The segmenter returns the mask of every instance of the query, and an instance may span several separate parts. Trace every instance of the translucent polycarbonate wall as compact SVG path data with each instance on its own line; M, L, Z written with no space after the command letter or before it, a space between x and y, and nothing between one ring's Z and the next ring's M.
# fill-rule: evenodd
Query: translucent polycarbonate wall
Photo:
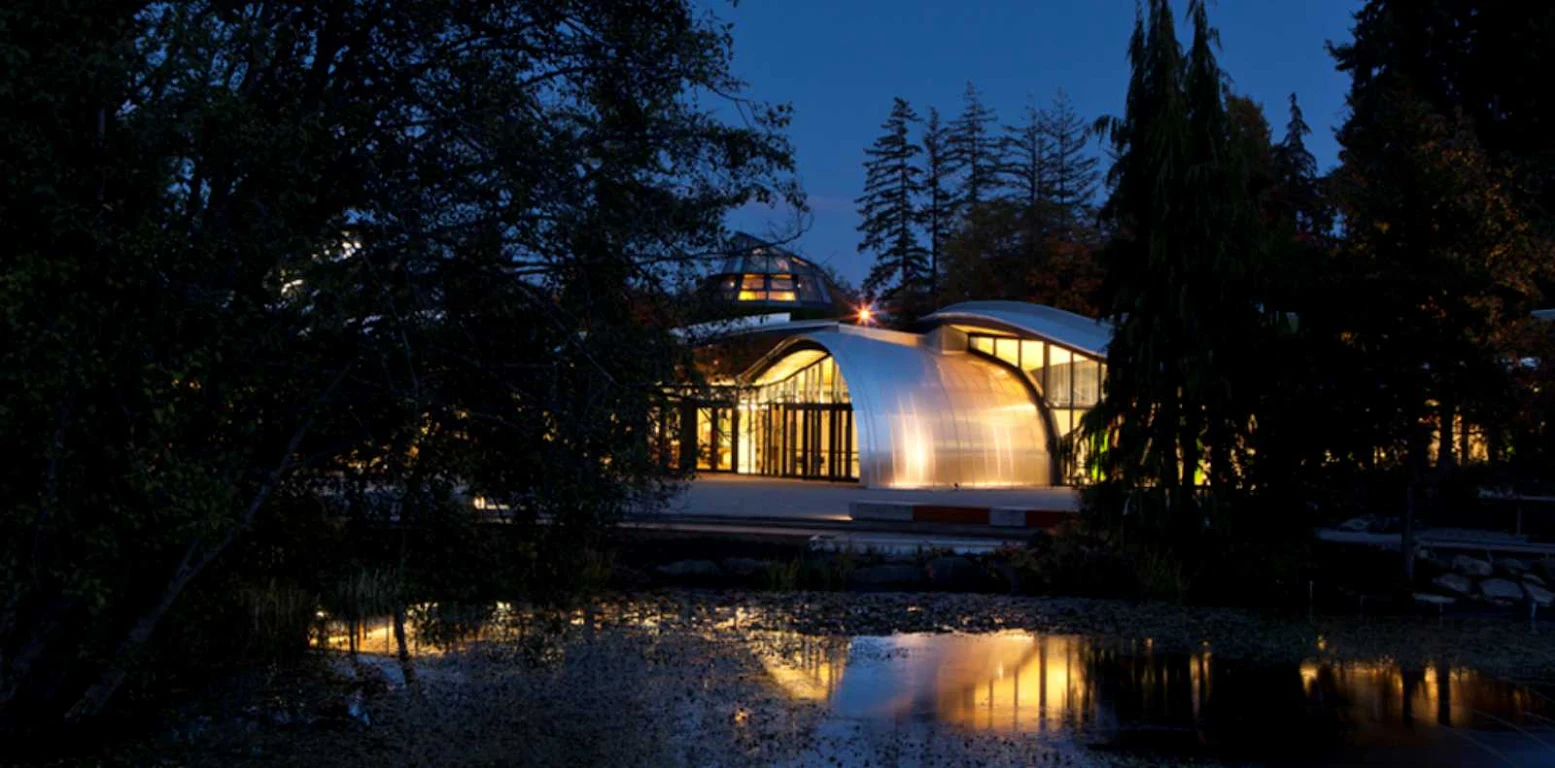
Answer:
M997 359L1025 373L1044 400L1056 435L1061 440L1078 428L1083 417L1099 401L1106 374L1106 365L1101 359L1051 342L966 329L968 333L968 347L976 353ZM1084 468L1089 446L1080 442L1062 475L1063 482L1086 483Z
M860 481L868 487L1000 487L1050 484L1052 465L1045 428L1029 389L1016 373L967 352L941 352L927 348L917 335L843 327L833 331L820 331L789 339L747 374L757 380L766 369L785 365L786 356L822 349L830 353L848 387L857 431Z

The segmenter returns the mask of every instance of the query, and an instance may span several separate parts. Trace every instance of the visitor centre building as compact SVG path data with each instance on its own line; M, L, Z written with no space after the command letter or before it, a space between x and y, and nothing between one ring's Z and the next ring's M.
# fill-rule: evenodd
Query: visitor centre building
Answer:
M776 310L769 286L789 278L765 274L759 279L769 291L756 299L764 312L689 330L708 361L734 370L712 376L714 393L676 401L657 420L656 444L672 462L702 471L855 482L869 488L1014 487L1074 484L1082 479L1083 460L1060 449L1064 439L1100 397L1111 330L1106 323L1047 306L1007 301L967 302L948 306L924 317L904 332L834 318L799 319ZM759 278L719 275L711 283L720 286L755 284Z

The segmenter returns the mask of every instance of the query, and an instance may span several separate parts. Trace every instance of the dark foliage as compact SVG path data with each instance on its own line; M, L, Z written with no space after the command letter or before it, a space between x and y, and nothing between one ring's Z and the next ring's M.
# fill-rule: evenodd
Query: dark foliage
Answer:
M751 122L726 126L705 105L708 94L739 94L729 66L729 35L683 2L486 3L344 0L304 4L16 2L0 11L0 236L4 236L0 423L15 456L0 473L0 723L7 728L88 724L133 674L193 648L199 634L252 607L243 595L292 595L303 605L329 591L354 558L376 558L396 582L447 594L501 577L510 589L541 592L572 571L598 526L672 481L648 452L642 431L657 398L651 384L676 377L690 359L667 329L678 315L659 287L722 241L722 214L744 202L792 195L784 109L745 103ZM378 552L326 547L386 525L400 532ZM474 496L507 525L499 537L479 528Z

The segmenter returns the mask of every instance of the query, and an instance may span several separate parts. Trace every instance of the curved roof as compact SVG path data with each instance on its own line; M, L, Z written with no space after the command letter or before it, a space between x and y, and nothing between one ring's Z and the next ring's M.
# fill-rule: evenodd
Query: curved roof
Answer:
M819 350L832 355L849 390L857 429L861 483L866 487L917 487L946 486L987 487L1048 484L1052 478L1052 464L1046 430L1030 391L1013 371L965 352L936 352L914 334L845 326L795 335L783 341L740 377L750 383L776 367L779 376L788 356L801 354L806 362Z
M1012 301L970 301L947 306L921 319L920 323L932 325L955 323L998 326L1019 333L1041 337L1104 359L1113 334L1112 324L1048 306Z

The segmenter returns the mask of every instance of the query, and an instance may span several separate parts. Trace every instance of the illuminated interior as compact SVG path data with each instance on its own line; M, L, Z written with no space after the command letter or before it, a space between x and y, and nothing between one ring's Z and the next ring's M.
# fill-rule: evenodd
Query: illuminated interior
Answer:
M739 467L742 472L779 476L845 480L859 477L858 437L848 387L834 359L819 349L800 349L773 364L739 395Z
M919 320L914 333L830 319L778 320L720 337L745 358L766 352L740 375L701 399L668 404L651 429L655 448L667 463L701 471L856 481L873 488L1001 488L1084 483L1088 447L1072 440L1084 415L1100 401L1106 378L1106 349L1113 332L1108 324L1046 306L997 301L954 304ZM720 287L732 300L769 301L792 290L804 299L799 273L807 264L790 254L757 246L729 260Z
M983 356L995 359L1025 374L1041 398L1052 421L1055 438L1062 440L1077 428L1082 416L1099 402L1107 367L1101 359L1054 342L1027 338L985 329L962 327L967 332L969 349ZM1068 482L1083 482L1080 468L1084 466L1086 445L1077 445L1076 458L1063 474Z
M815 403L804 410L832 411L831 417L810 415L810 426L778 425L769 434L798 435L813 442L814 429L837 450L846 450L848 474L869 487L910 488L937 487L1010 487L1050 483L1051 467L1046 430L1029 390L1018 375L976 355L932 348L915 334L851 326L840 326L786 339L742 377L756 389L754 403ZM809 472L776 471L760 459L753 465L766 475L817 476ZM826 407L827 403L846 403L846 410Z
M726 301L774 308L795 307L830 311L833 307L833 292L823 271L803 258L776 246L745 234L736 234L732 240L730 253L708 279L706 285L720 298Z

